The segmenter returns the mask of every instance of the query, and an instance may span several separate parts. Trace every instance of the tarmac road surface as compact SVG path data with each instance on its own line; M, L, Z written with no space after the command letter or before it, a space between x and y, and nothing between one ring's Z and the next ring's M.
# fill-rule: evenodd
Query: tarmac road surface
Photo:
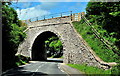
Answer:
M61 60L60 58L60 62L57 60L58 62L51 62L56 59L51 59L53 60L49 59L47 60L49 61L32 61L28 64L17 67L9 70L3 73L2 76L42 76L43 75L54 76L52 75L57 76L55 75L59 76L57 75L62 76L67 76L67 75L64 71L60 70L58 64L62 61Z

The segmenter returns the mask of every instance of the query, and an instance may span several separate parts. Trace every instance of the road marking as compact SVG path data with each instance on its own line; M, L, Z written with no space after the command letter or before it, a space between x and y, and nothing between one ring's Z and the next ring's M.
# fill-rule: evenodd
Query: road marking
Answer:
M58 69L68 75L67 73L60 68L60 64L56 65L58 66Z
M45 63L41 65L33 72L37 72L39 68L40 68L44 65L47 63ZM34 73L30 76L34 76L36 74Z
M29 65L33 65L31 64L27 64L18 66L19 67L24 67Z

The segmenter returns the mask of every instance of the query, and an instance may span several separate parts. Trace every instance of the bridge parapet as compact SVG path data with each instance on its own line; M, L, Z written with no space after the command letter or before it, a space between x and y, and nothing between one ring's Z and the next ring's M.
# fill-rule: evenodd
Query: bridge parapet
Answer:
M25 21L28 25L28 27L32 27L46 25L50 25L62 23L68 23L74 21L80 21L82 17L81 16L86 14L83 12L79 13L75 13L65 16L58 17L46 19L40 20L37 19L36 21L31 21L31 19ZM34 26L31 25L35 24L34 25Z
M42 20L31 22L29 22L28 27L42 26L45 25L52 25L62 23L66 23L71 22L71 16L63 16L65 17L60 17L48 19ZM31 25L35 24L34 25L34 26Z

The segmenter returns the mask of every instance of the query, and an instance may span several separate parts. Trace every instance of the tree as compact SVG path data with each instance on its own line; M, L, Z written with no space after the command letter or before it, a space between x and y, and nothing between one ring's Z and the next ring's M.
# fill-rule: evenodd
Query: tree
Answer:
M24 32L23 31L24 27L20 27L20 25L18 21L17 14L15 10L9 6L10 4L11 3L7 3L3 2L2 5L2 66L3 66L2 70L4 71L10 68L15 66L15 62L14 58L15 60L15 55L17 51L17 49L19 45L20 42L23 41L23 40L25 37L26 36Z
M120 18L120 9L119 11L120 7L120 2L89 2L86 8L86 14L87 12L86 16L90 21L91 19L91 23L95 23L101 27L106 30L109 35L112 33L114 33L114 35L111 35L115 38L117 38L116 42L115 40L115 44L120 50L120 33L119 29L120 31L120 25L119 27L120 23L120 20L119 22Z
M119 12L120 6L120 2L89 2L86 9L87 16L89 16L89 18L94 17L96 20L97 24L103 26L103 28L104 28L109 32L118 32L119 28L120 30L119 21L118 21L120 17L120 10ZM117 26L114 26L115 25ZM111 28L112 27L114 28Z

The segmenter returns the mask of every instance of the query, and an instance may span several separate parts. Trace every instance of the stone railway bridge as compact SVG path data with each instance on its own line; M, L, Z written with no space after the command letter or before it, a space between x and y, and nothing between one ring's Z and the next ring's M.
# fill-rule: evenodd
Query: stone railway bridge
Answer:
M98 57L95 54L92 50L83 39L76 31L73 26L71 22L74 21L79 21L84 13L78 13L77 19L75 19L75 14L71 16L66 16L53 18L44 20L40 20L31 22L28 22L28 27L25 32L26 32L27 36L26 38L19 46L17 54L21 54L25 56L29 56L32 60L40 61L41 60L47 60L47 55L44 46L44 42L48 37L55 36L59 37L60 41L61 40L63 47L63 54L64 58L63 61L64 63L79 64L86 64L92 66L96 66L100 68L104 68L105 69L110 68L111 65L112 67L112 63L107 63L103 61Z

